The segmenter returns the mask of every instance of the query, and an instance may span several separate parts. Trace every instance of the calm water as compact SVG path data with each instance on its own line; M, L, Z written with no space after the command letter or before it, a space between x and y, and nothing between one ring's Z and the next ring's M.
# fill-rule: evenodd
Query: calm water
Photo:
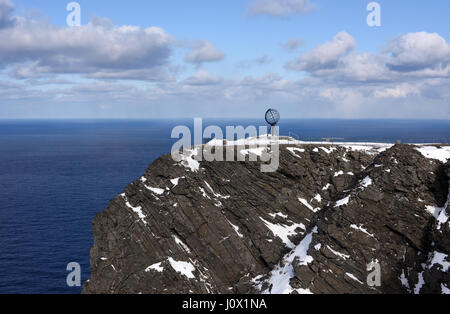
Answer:
M175 140L169 139L173 126L181 124L191 126L192 121L161 120L157 121L0 121L0 293L79 293L82 289L66 287L67 263L76 262L81 264L83 281L89 277L89 251L92 244L91 222L95 214L103 210L114 196L122 191L126 185L142 174L148 165L162 154L168 153ZM281 134L294 136L306 140L318 140L331 137L343 138L347 141L406 142L448 142L450 138L450 121L399 121L285 120L281 125ZM203 124L232 125L262 125L258 120L234 121L208 120Z

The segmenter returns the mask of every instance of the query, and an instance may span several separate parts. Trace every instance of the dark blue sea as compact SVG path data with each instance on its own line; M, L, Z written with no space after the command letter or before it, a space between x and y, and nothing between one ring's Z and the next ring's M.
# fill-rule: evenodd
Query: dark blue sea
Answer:
M83 282L89 278L89 250L93 243L91 224L95 214L103 210L114 196L122 191L130 182L139 177L150 163L164 153L169 153L175 140L170 138L172 127L182 124L192 127L192 120L124 121L103 121L0 121L0 293L80 293L82 288L71 288L66 285L67 263L77 262L81 265ZM401 140L406 143L450 142L450 121L353 120L284 120L280 126L280 135L291 135L303 140L320 140L324 138L342 138L347 141L394 142ZM265 125L261 120L206 120L203 125Z

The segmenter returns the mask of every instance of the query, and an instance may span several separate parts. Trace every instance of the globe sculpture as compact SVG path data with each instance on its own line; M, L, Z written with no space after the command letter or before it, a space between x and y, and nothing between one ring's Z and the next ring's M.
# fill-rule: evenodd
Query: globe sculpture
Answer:
M267 123L271 126L271 131L273 137L274 134L275 126L276 126L280 119L280 113L275 109L270 109L266 112L265 117L265 119Z

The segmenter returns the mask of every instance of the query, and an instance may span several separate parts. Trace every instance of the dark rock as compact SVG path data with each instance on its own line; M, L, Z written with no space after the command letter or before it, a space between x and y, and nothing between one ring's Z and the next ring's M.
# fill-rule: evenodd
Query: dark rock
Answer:
M450 276L447 268L435 261L448 262L450 251L450 228L448 222L441 224L426 210L426 206L446 207L441 213L450 216L449 193L450 165L426 158L412 146L397 145L383 152L361 151L343 146L290 145L281 147L280 168L274 173L261 173L259 162L201 162L198 171L174 162L170 156L163 156L148 167L143 177L129 185L122 194L113 199L107 209L96 216L93 223L94 245L91 251L91 278L84 286L83 293L258 293L265 292L304 293L440 293L450 286ZM367 279L372 272L367 270L371 262L381 267L381 286L368 286ZM283 287L279 280L281 273L288 279ZM289 152L286 147L295 147L304 151ZM285 234L274 234L276 228L284 230Z

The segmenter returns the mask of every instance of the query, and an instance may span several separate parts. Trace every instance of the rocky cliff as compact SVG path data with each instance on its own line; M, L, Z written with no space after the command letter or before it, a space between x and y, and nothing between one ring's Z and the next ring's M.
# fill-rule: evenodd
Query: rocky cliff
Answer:
M111 202L106 210L96 216L93 223L94 245L91 251L91 279L84 285L83 293L223 293L450 293L450 227L449 184L450 176L450 147L393 145L303 143L288 140L280 145L280 166L275 173L261 173L260 162L196 162L194 149L182 162L177 163L167 154L149 166L143 176L131 184ZM253 151L245 150L242 155L251 155Z

